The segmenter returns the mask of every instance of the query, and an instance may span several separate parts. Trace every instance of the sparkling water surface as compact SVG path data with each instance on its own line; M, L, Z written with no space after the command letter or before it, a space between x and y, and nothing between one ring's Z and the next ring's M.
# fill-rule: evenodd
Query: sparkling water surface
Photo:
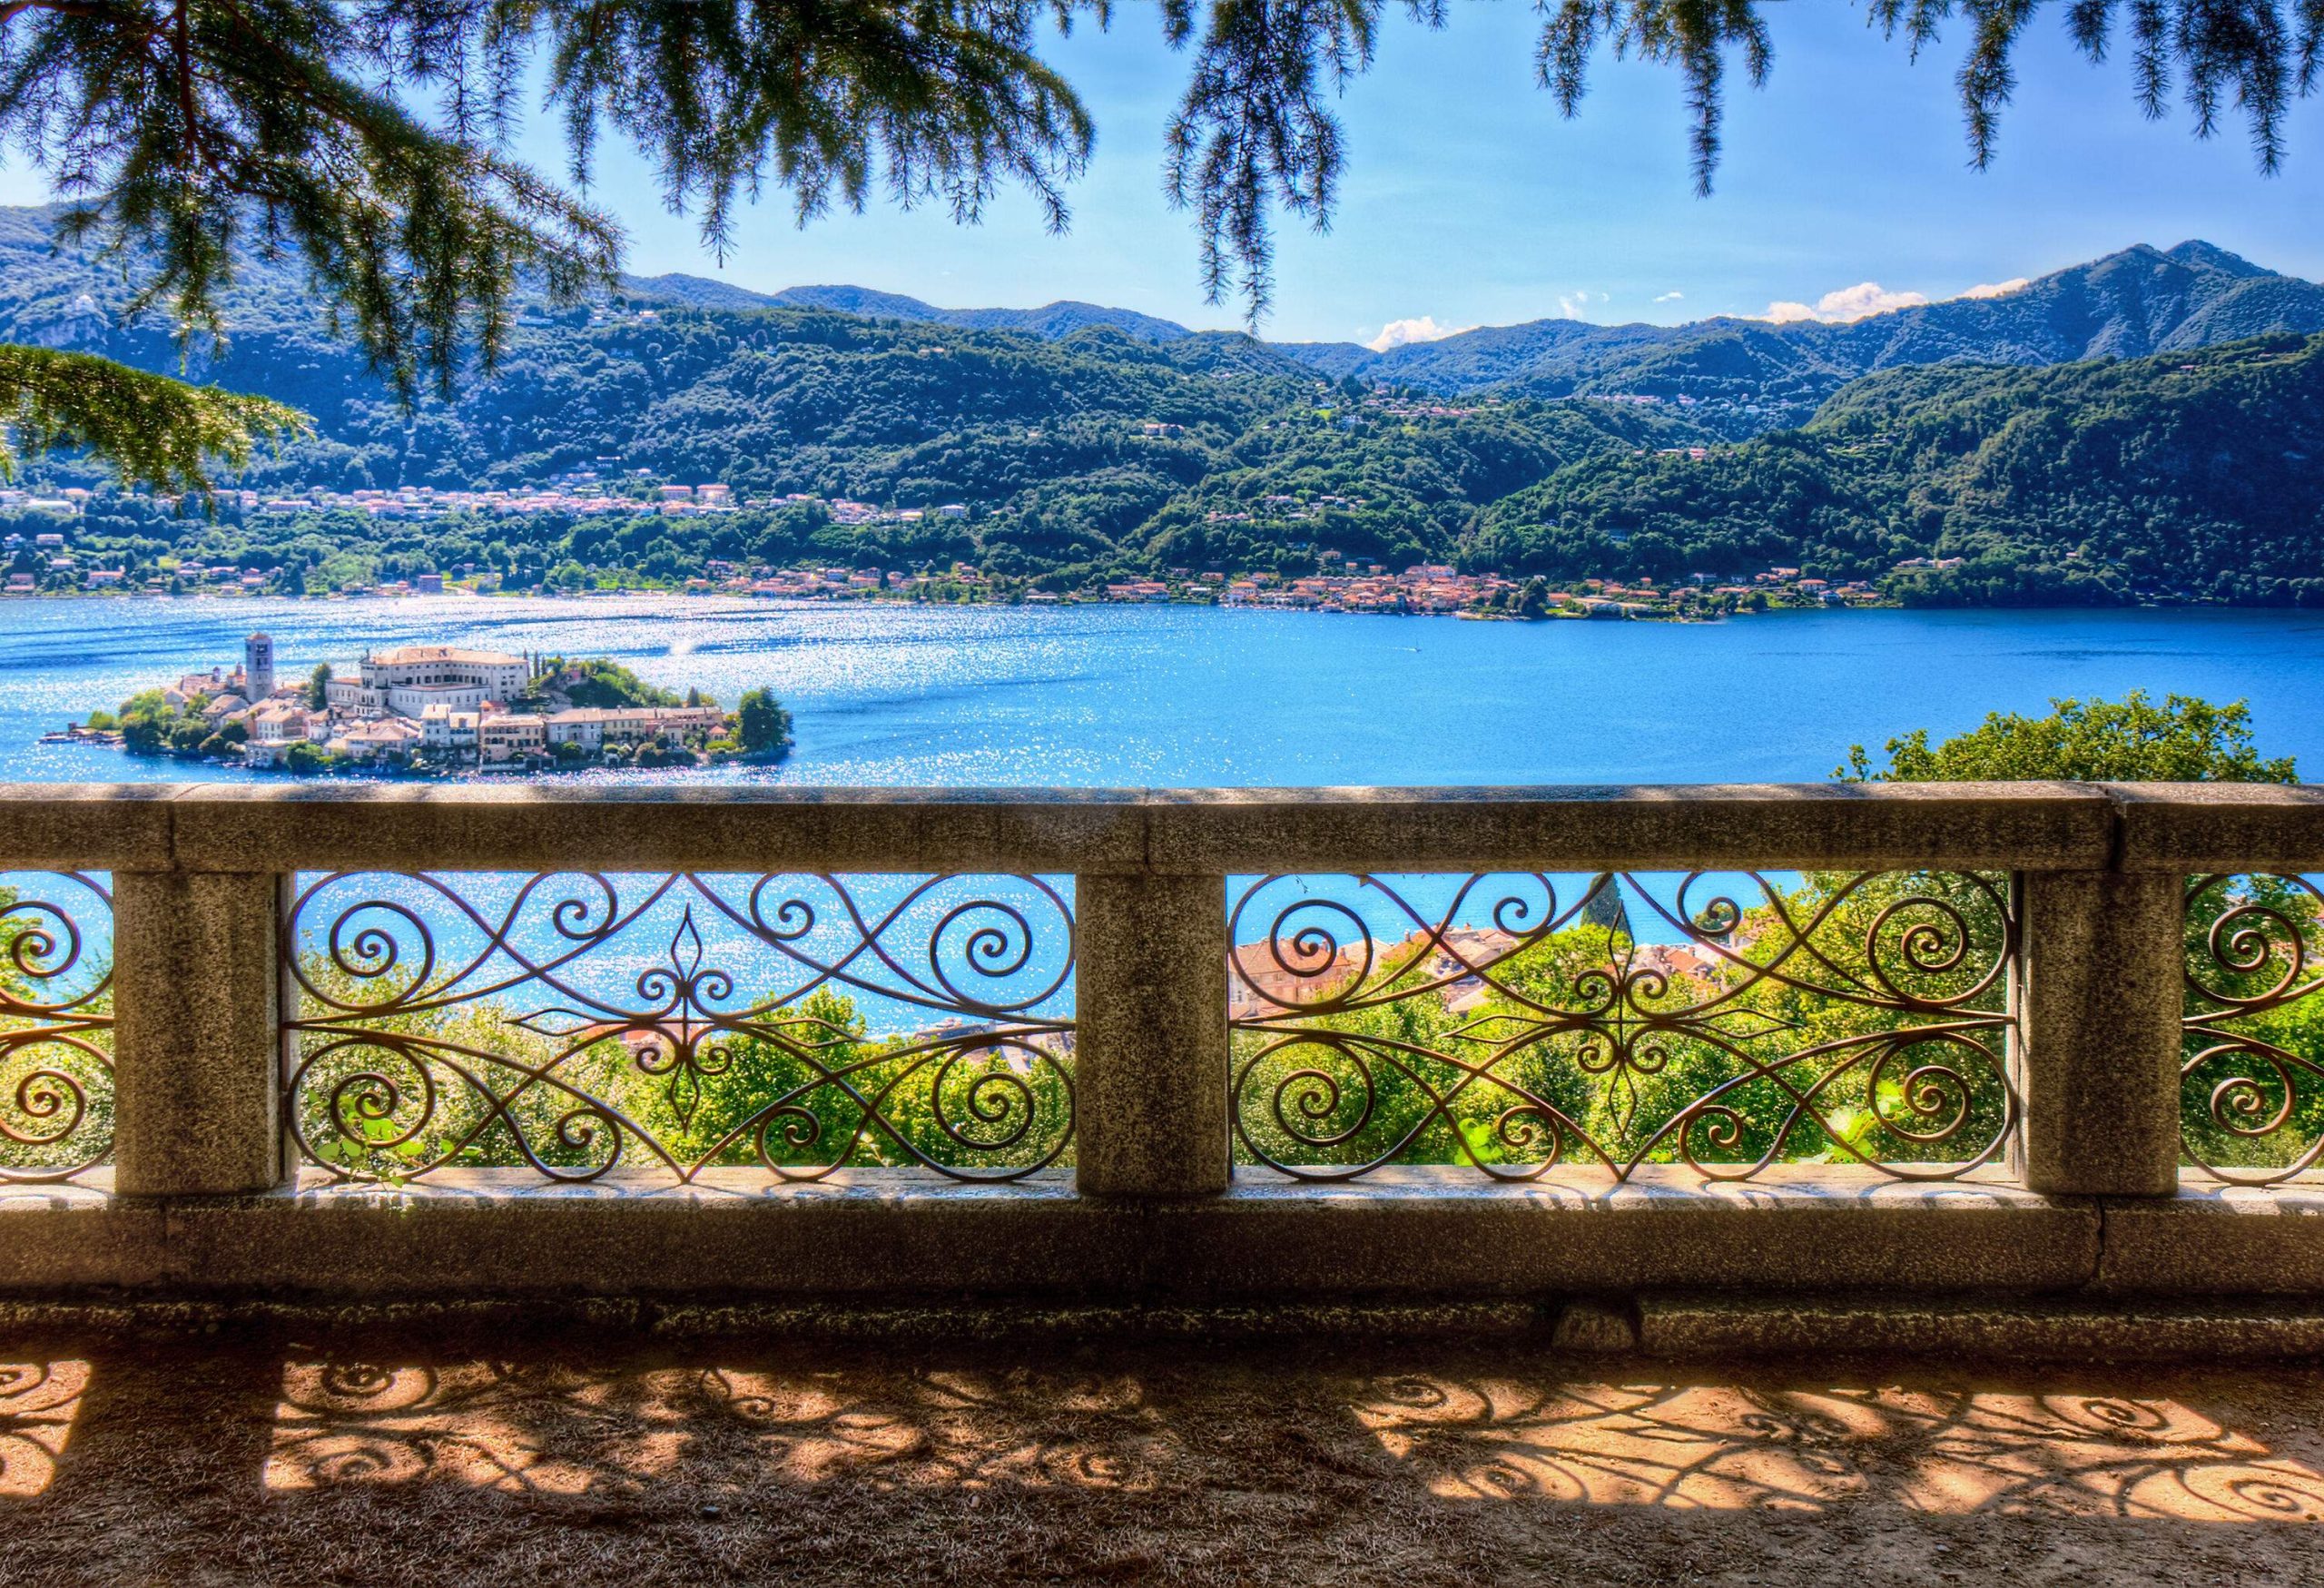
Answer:
M701 687L730 706L745 687L769 686L795 714L798 751L780 768L564 774L572 781L771 781L822 785L1241 786L1797 780L1826 777L1856 741L1873 745L1920 725L1941 738L1998 709L2040 712L2052 696L2175 692L2251 703L2260 747L2324 774L2324 617L2277 611L1781 612L1711 624L1512 623L1190 607L947 608L650 596L563 599L413 598L339 602L225 599L0 600L0 781L278 779L273 775L37 742L41 735L187 671L237 662L243 634L261 627L276 638L279 676L302 676L317 660L349 668L365 650L425 643L614 656L660 685Z
M2324 619L2262 611L1775 613L1712 625L1489 622L1178 607L949 608L643 597L578 599L414 598L355 602L111 599L0 602L0 781L253 780L285 783L285 776L37 742L41 735L189 671L237 662L243 635L260 627L275 636L280 677L301 676L318 660L348 669L365 650L427 643L615 657L665 686L699 686L730 706L748 686L772 686L795 714L798 751L779 768L555 774L559 782L773 781L824 785L1105 786L1420 784L1811 780L1827 776L1848 748L1925 725L1941 738L1997 708L2040 712L2052 696L2174 692L2251 702L2263 750L2298 755L2324 777ZM1458 877L1384 878L1403 895L1319 884L1385 941L1450 908L1463 924L1482 924L1505 888L1487 886L1457 909ZM625 983L671 954L667 922L597 951L597 973ZM852 988L875 1032L918 1029L924 1009ZM1676 941L1679 934L1634 906L1639 942ZM1561 909L1582 897L1588 877L1554 878ZM1754 899L1748 879L1712 877L1703 886ZM1659 899L1674 878L1639 882Z

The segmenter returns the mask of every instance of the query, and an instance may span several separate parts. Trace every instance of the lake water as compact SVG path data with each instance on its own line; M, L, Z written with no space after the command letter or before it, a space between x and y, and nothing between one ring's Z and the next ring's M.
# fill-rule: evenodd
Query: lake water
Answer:
M251 628L274 635L281 677L302 676L319 659L347 668L366 650L422 642L615 657L663 686L701 687L730 705L751 686L771 686L795 713L798 750L781 768L626 774L633 781L767 779L817 784L1155 786L1812 780L1827 776L1848 748L1925 725L1939 735L1974 725L1987 709L2042 710L2052 695L2171 691L2252 702L2264 750L2299 755L2324 775L2324 621L2290 613L1777 613L1714 625L1493 622L1166 607L935 608L649 597L576 600L430 598L338 603L224 600L0 601L0 782L268 777L37 740L42 734L190 670L235 663ZM621 985L668 954L669 923L657 918L598 955ZM1383 894L1339 890L1375 936L1400 938L1413 922ZM1452 903L1459 878L1400 879L1409 906L1482 923ZM918 1029L926 1011L858 988L858 1004L878 1031ZM1676 883L1639 879L1630 911L1640 942L1677 941L1647 906ZM1554 883L1569 905L1590 885L1572 876Z
M661 685L701 687L730 705L746 686L770 686L796 715L798 751L775 770L629 774L633 779L765 779L815 784L1091 786L1420 784L1821 779L1848 749L1924 725L1941 737L1995 709L2042 711L2051 696L2175 692L2251 702L2260 746L2324 773L2324 617L2249 611L1781 613L1706 625L1464 622L1452 619L1177 607L946 608L645 597L577 599L414 598L355 602L110 599L0 602L0 781L181 780L269 776L36 742L40 735L186 671L238 662L242 635L261 627L275 636L281 677L301 676L318 660L346 669L365 651L419 642L614 656Z

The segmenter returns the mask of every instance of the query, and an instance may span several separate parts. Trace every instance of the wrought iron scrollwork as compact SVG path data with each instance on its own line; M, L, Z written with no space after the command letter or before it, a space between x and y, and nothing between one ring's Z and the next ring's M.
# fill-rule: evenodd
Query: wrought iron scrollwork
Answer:
M0 872L0 1183L62 1182L103 1161L111 1152L113 1132L112 899L104 883L89 873Z
M1649 1163L1676 1161L1714 1179L1748 1179L1780 1160L1808 1159L1868 1165L1902 1179L1950 1179L1995 1160L2012 1143L2021 1110L2008 1057L2016 923L2009 879L1984 873L1877 873L1813 877L1787 888L1766 875L1693 873L1657 894L1627 873L1561 881L1542 873L1466 877L1440 910L1413 904L1411 883L1372 875L1257 879L1232 904L1234 1119L1243 1157L1302 1179L1346 1179L1392 1163L1465 1163L1498 1180L1531 1181L1563 1164L1592 1165L1623 1180Z
M2188 1161L2220 1180L2245 1184L2275 1184L2309 1172L2324 1157L2324 1002L2306 1002L2324 986L2324 892L2303 875L2211 875L2191 878L2187 897L2187 1008L2182 1063L2181 1145Z
M1014 1179L1061 1161L1072 1140L1072 908L1056 884L1035 876L890 878L884 887L835 875L337 873L301 881L284 934L288 972L299 999L289 1088L292 1129L306 1159L348 1179L408 1179L448 1166L526 1168L557 1181L593 1181L626 1164L690 1182L711 1168L760 1167L783 1180L815 1180L852 1163L917 1167L957 1179ZM860 1002L926 1024L904 1036L867 1034Z

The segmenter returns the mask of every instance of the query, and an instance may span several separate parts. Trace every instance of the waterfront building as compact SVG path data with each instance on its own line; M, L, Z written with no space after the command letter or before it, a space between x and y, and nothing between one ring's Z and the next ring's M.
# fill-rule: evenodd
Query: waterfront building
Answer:
M479 711L487 702L505 702L522 693L529 682L530 667L522 656L451 646L409 646L362 658L358 679L333 679L326 690L330 706L352 715L372 717L386 715L419 718L433 704L461 711Z
M419 718L423 744L429 749L472 751L476 749L481 715L480 712L458 710L441 703L424 707Z
M326 748L331 753L361 762L406 756L423 741L424 732L420 725L398 716L387 716L359 722L328 742Z
M689 732L718 732L724 725L725 714L717 707L632 707L612 708L575 708L555 714L545 720L546 742L551 745L570 743L593 752L607 743L632 743L652 738L681 738Z
M481 761L487 764L504 764L546 750L546 720L537 714L521 713L483 716L477 726Z
M307 738L310 726L321 720L297 702L273 702L259 707L248 719L252 737L279 741Z
M326 719L293 701L276 701L262 705L244 718L249 736L243 747L245 764L257 767L280 764L291 744L310 740L314 728L326 726Z

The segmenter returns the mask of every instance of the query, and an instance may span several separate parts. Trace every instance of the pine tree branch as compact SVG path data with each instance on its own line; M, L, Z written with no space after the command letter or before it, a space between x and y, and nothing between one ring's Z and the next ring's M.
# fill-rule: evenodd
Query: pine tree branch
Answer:
M211 494L214 461L240 469L260 445L276 446L313 433L310 416L284 404L148 373L102 358L35 347L0 343L0 478L12 478L21 457L62 449L84 449L109 466L123 483L170 493Z
M723 256L739 204L782 189L803 223L838 205L942 203L958 221L976 221L1003 185L1030 192L1056 230L1068 224L1067 188L1086 168L1095 133L1088 109L1037 47L1044 26L1108 25L1134 8L1080 0L0 0L0 133L80 206L74 225L153 262L139 303L166 304L184 335L221 330L216 302L251 246L295 249L376 367L409 399L423 375L444 386L472 355L488 367L501 350L519 281L530 278L561 298L612 286L623 241L611 219L507 154L520 84L537 79L566 127L574 184L584 185L603 129L624 132L658 165L665 200ZM1208 296L1238 295L1254 326L1268 306L1277 217L1328 228L1348 152L1333 101L1374 63L1389 21L1446 26L1447 0L1155 0L1163 45L1189 54L1189 83L1167 131L1167 191L1195 219ZM1860 0L1871 29L1919 56L1957 26L1965 45L1955 80L1974 163L1994 159L2025 30L2046 12L2093 64L2126 37L2132 93L2151 115L2181 95L2200 137L2240 115L2263 172L2280 165L2288 110L2324 73L2324 0ZM1695 182L1707 193L1720 157L1725 95L1735 75L1762 84L1774 59L1775 0L1531 0L1541 19L1535 74L1567 115L1579 112L1594 61L1608 54L1666 64L1683 78Z

